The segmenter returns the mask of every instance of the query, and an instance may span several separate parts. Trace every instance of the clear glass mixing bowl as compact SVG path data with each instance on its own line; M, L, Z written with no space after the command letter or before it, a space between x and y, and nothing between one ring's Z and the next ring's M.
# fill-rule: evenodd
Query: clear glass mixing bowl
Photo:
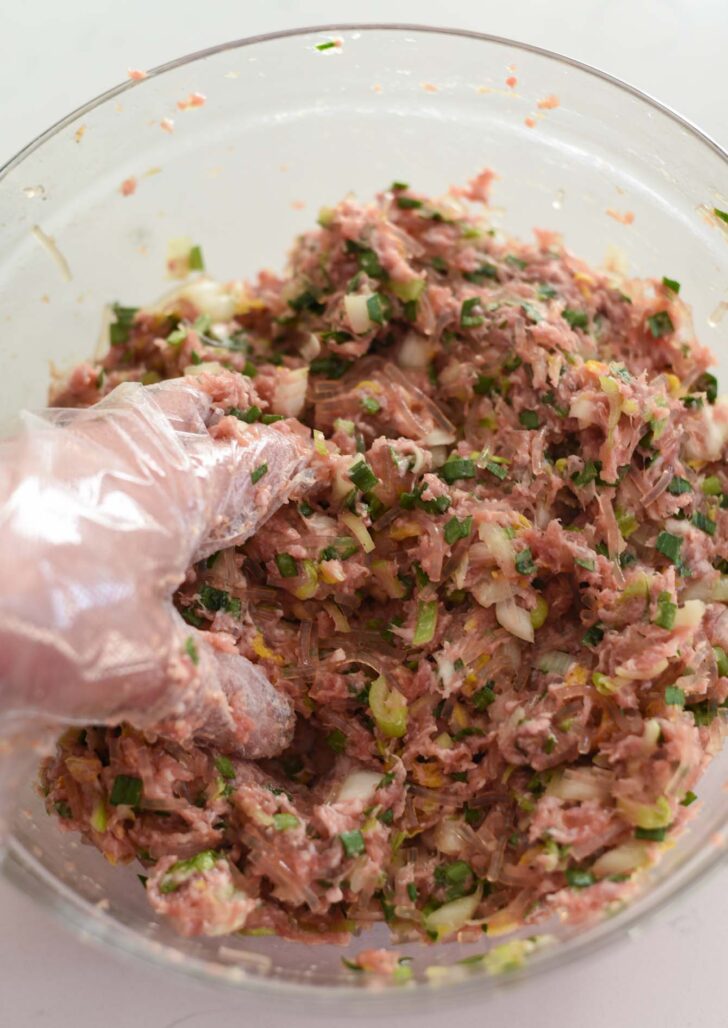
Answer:
M318 208L352 190L364 198L399 178L436 193L488 166L497 171L494 218L510 232L527 236L534 225L558 230L573 250L597 264L615 247L632 274L676 277L694 310L696 330L726 364L721 315L727 294L728 228L709 215L714 206L728 209L728 164L723 150L671 112L633 89L573 61L507 40L472 34L403 26L317 28L232 43L167 64L139 82L128 81L70 116L26 148L0 174L0 313L1 319L0 432L9 431L18 408L44 404L51 366L67 368L95 350L103 304L115 300L131 304L153 300L166 290L165 259L168 238L183 235L203 244L210 273L221 278L252 274L262 265L280 267L292 236L314 221ZM318 998L358 993L361 1003L406 1004L430 996L488 992L494 982L480 965L457 962L503 941L484 938L479 947L451 944L398 947L413 959L414 981L403 988L361 988L370 976L350 974L341 964L342 949L326 945L307 947L271 938L180 939L152 916L132 868L110 867L97 852L56 829L29 785L17 798L13 834L4 859L4 873L79 931L158 964L243 988ZM553 940L530 959L521 974L531 974L583 953L618 935L718 861L728 812L727 752L709 768L692 827L649 877L639 898L616 916L590 927L546 926ZM194 92L207 97L203 106L177 107ZM359 938L344 955L351 956L373 940ZM135 178L135 192L122 196L121 183ZM606 213L635 215L630 225ZM174 119L173 132L162 130L164 118ZM316 49L331 38L341 45ZM554 95L559 105L538 105Z

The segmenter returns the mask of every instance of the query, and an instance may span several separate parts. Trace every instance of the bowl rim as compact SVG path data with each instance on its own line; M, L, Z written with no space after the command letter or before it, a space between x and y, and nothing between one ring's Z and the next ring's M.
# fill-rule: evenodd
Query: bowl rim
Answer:
M432 1004L450 1003L454 993L470 1004L486 998L495 988L511 987L551 969L572 963L629 934L633 928L668 905L674 896L714 871L724 859L723 849L717 845L683 860L671 873L624 910L618 921L606 919L596 923L586 939L570 939L556 949L548 947L505 979L481 974L436 983L418 983L415 987L372 989L345 984L319 985L255 975L241 975L239 968L217 968L203 959L185 955L184 959L169 945L151 940L124 926L59 884L21 841L11 836L0 850L0 870L9 882L50 910L79 937L100 946L109 946L126 957L144 958L162 968L211 985L222 985L289 1002L304 997L318 1009L343 1001L368 1010L385 1004L392 1013L410 1008L424 992ZM282 39L325 33L412 32L444 37L450 36L495 44L540 56L575 69L615 87L668 117L728 164L728 150L691 121L648 93L599 68L554 50L507 37L473 30L402 22L336 22L295 27L236 39L194 51L149 69L142 80L130 79L108 89L78 107L36 136L0 167L0 182L45 144L77 120L112 99L170 71L216 55ZM727 818L723 815L712 827L724 827Z

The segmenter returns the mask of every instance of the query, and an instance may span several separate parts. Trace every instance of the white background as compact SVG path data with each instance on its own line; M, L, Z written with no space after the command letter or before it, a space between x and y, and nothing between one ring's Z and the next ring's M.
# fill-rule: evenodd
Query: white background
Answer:
M75 107L123 79L129 66L145 68L226 40L302 25L341 21L407 21L480 30L538 44L590 63L634 84L678 110L728 148L728 0L452 0L447 4L433 0L369 0L358 4L329 0L4 0L0 6L0 164L40 131ZM589 1028L722 1027L728 1024L728 1003L724 1000L728 953L728 871L725 867L642 928L638 934L552 976L504 992L485 1005L396 1018L433 1028L454 1015L460 1028L484 1024L514 1028L570 1028L588 1023ZM0 1025L16 1028L39 1025L55 1028L176 1028L225 1028L252 1023L258 1028L311 1024L353 1018L346 1009L322 1013L203 987L89 947L71 937L52 918L0 881ZM395 1024L378 1013L377 1022Z

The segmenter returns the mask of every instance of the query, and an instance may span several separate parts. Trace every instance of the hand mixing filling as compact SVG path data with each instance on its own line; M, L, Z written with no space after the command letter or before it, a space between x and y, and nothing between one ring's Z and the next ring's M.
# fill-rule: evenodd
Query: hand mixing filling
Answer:
M143 734L132 727L69 729L41 773L49 809L114 862L142 861L149 903L185 934L274 933L297 940L345 942L351 933L384 919L398 939L476 938L556 912L575 918L619 902L685 819L702 769L721 744L728 689L728 403L717 400L710 353L696 342L678 281L626 280L593 269L566 251L554 234L537 230L534 245L503 238L465 202L484 196L488 172L466 189L434 201L397 182L370 206L346 198L296 243L284 278L263 271L253 286L196 278L156 308L115 307L108 356L75 370L55 403L89 405L121 381L199 375L225 415L249 423L296 417L313 431L316 483L303 500L282 507L257 536L192 568L176 596L177 609L196 629L221 634L291 699L298 717L294 741L279 757L256 762ZM172 259L173 270L201 267L197 247Z

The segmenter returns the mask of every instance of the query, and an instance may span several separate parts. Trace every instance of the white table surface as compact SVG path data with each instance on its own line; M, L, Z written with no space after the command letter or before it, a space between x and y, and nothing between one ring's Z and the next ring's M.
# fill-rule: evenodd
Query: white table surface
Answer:
M728 147L726 104L728 97L728 1L719 0L461 0L447 4L433 0L370 0L360 4L320 0L6 0L0 7L0 96L0 163L69 110L123 79L129 66L144 68L225 40L303 25L342 21L404 21L471 28L538 44L598 66L660 98ZM477 1024L570 1028L587 1022L591 1028L716 1027L728 1025L728 1003L724 1001L728 944L728 869L724 867L628 939L552 975L503 992L487 1004L457 1010L458 1026ZM190 983L82 944L45 912L0 880L0 1025L16 1028L39 1025L55 1028L126 1028L136 1024L158 1028L229 1028L254 1021L257 1028L320 1023L322 1014ZM445 1010L418 1015L424 1028L440 1024ZM395 1021L376 1015L384 1028ZM352 1015L338 1009L337 1019Z

